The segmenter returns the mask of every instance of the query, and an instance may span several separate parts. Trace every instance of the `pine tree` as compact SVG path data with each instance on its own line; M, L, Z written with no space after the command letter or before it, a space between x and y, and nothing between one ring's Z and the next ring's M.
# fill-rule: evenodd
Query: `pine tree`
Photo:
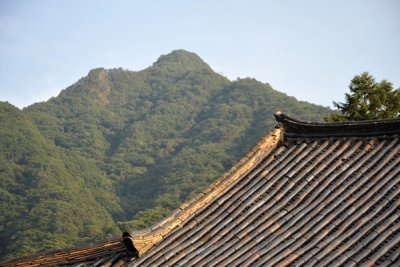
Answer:
M400 89L394 90L391 82L384 80L378 83L375 80L368 72L365 72L360 75L356 75L351 81L349 88L351 93L345 93L346 101L343 103L337 102L333 102L334 106L338 109L340 113L331 114L329 117L325 118L326 121L347 121L383 119L400 117Z

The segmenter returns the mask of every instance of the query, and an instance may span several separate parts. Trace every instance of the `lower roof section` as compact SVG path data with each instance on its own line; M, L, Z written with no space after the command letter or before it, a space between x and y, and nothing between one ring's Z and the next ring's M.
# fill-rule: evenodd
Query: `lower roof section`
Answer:
M77 267L88 266L125 266L135 258L131 251L128 251L118 237L114 239L93 243L78 247L59 250L50 252L3 262L0 262L0 266L5 267L9 267L13 266L17 267L34 266L73 266Z

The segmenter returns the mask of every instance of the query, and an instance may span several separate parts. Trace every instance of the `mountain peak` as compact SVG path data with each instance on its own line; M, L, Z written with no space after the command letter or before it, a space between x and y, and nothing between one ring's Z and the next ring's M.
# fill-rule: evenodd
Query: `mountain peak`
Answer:
M88 78L89 77L100 79L104 79L106 76L106 70L104 68L100 67L100 68L91 69L88 74Z
M160 56L157 61L153 64L153 67L172 65L174 65L174 67L180 67L188 70L192 69L206 69L211 70L210 66L203 61L197 54L181 49L177 50L174 50L168 54Z

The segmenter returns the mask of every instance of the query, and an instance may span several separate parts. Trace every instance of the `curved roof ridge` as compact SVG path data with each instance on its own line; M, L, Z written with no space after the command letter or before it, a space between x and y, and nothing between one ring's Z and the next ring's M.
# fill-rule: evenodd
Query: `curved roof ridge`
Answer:
M400 134L400 118L395 119L373 120L356 121L336 122L318 122L301 120L293 118L279 111L274 114L275 118L283 127L285 137L339 137L348 137L352 136L355 137L363 137L376 136Z
M182 227L186 220L197 213L215 199L215 197L227 188L233 183L245 174L252 170L279 142L282 138L282 127L276 127L256 144L251 151L227 172L199 194L181 205L162 221L150 227L131 232L125 232L124 235L125 240L129 238L129 242L137 251L139 256L142 255L154 245L163 239L168 234L177 227Z

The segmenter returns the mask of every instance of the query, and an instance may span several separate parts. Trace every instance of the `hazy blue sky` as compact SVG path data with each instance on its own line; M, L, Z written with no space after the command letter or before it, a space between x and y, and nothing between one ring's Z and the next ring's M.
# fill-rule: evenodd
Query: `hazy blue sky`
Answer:
M185 1L181 0L155 1L84 1L70 0L66 1L48 0L26 1L0 0L0 101L7 101L21 108L33 103L46 100L87 74L90 69L98 67L111 68L121 67L132 70L140 70L149 66L161 55L176 49L185 49L196 53L216 71L231 79L251 77L270 84L276 89L300 99L327 106L333 101L342 101L352 76L368 70L377 80L388 79L396 88L400 87L400 0L373 0L255 1L211 0Z

